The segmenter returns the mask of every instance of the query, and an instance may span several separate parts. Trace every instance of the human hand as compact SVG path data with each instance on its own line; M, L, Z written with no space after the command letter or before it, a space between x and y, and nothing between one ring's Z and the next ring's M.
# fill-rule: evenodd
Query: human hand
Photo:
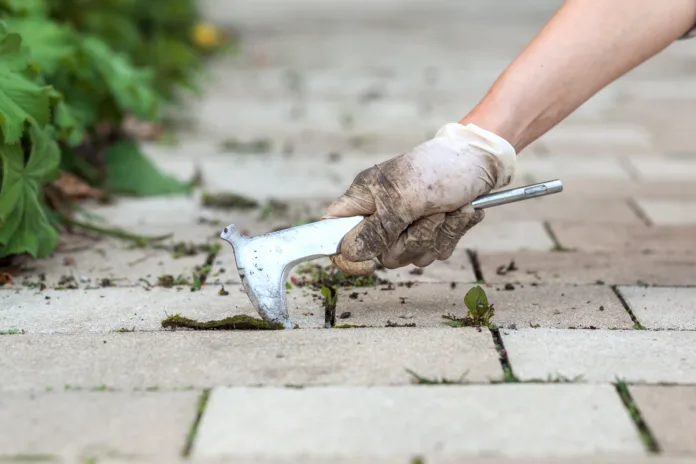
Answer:
M516 167L516 152L510 143L498 136L471 124L450 123L441 128L433 138L415 147L410 151L368 169L358 174L344 195L332 202L323 218L348 217L362 215L366 218L344 237L338 254L332 257L333 264L345 273L355 275L368 275L375 270L375 257L387 268L392 269L413 264L419 267L427 266L436 260L448 260L462 236L484 218L484 210L474 210L470 203L479 196L507 185L512 181Z

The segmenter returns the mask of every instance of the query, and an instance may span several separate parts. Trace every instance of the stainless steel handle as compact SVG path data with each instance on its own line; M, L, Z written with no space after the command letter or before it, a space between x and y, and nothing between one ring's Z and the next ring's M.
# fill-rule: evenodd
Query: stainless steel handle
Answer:
M471 204L476 209L482 209L500 205L512 203L532 198L543 196L560 192L564 189L561 180L553 180L525 186L501 191L481 196L474 200Z

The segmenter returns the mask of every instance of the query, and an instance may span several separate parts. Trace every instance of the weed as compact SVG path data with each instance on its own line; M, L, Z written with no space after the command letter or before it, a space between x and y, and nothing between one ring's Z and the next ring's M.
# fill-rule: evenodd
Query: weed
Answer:
M225 193L215 193L217 194L205 193L202 196L202 205L213 208L226 209L240 209L244 210L257 208L259 205L257 201L251 198L234 193L227 192Z
M429 385L442 384L462 384L466 383L463 378L468 374L468 371L463 374L460 378L456 380L452 380L444 378L436 379L438 378L428 378L420 375L409 369L406 369L406 371L412 378L412 383L419 384Z
M11 335L24 334L26 333L24 329L9 329L11 330L6 330L0 331L0 335Z
M336 287L331 286L329 287L325 286L321 288L321 293L324 298L323 304L325 311L325 328L330 328L334 326L336 321L336 309L338 294Z
M182 451L182 457L189 457L193 444L195 440L199 425L206 407L210 394L210 390L207 389L202 392L197 405L196 416L192 424L188 434L186 442Z
M308 286L318 290L324 287L342 287L346 288L361 287L374 287L378 285L387 285L391 283L388 280L380 278L374 274L367 276L351 276L344 273L331 265L325 267L315 264L307 264L299 267L296 272L302 276L299 279L291 276L291 281L297 286L301 287Z
M648 450L652 453L659 453L660 449L659 445L644 420L638 407L630 394L628 386L626 382L622 380L618 380L614 385L630 416L637 428L641 439Z

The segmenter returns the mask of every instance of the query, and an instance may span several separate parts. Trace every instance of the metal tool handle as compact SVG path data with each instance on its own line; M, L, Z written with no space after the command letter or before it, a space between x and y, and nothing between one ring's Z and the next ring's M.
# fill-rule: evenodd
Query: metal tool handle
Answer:
M501 191L481 196L474 200L471 204L476 209L482 209L500 205L512 203L523 200L560 192L564 189L561 180L553 180L525 186Z

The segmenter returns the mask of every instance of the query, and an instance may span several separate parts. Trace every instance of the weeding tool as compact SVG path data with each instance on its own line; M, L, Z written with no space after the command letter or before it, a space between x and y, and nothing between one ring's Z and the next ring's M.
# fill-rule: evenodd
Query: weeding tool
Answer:
M243 236L231 223L219 236L232 246L238 271L243 286L254 307L264 320L270 323L281 323L286 329L295 327L289 317L286 305L286 284L290 271L298 264L320 258L337 254L343 237L364 219L363 215L345 218L327 219L254 237ZM564 189L561 180L553 180L484 195L471 202L475 209L482 209L557 193Z

